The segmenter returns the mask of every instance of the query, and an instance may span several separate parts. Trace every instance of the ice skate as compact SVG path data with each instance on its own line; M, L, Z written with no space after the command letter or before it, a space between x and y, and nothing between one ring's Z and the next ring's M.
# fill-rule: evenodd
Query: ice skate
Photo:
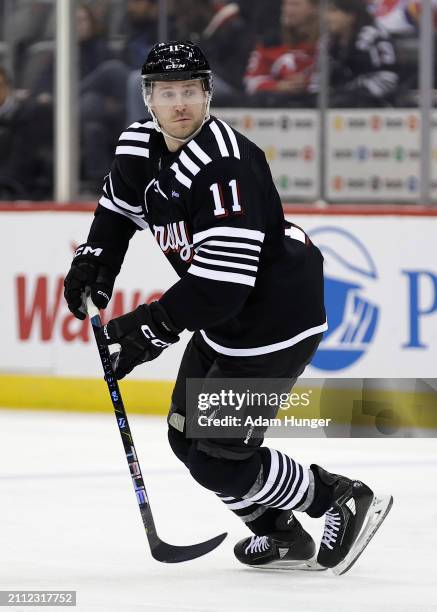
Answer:
M326 569L316 567L315 553L316 549L314 541L310 535L303 528L291 512L284 512L283 525L276 525L284 528L264 536L252 536L239 541L234 548L234 553L237 559L243 564L256 567L280 569L300 569L304 570L319 569Z
M334 573L339 574L345 573L354 564L374 535L391 508L393 498L389 496L382 498L376 498L370 488L360 481L329 473L314 464L311 469L317 472L320 479L326 484L334 487L332 504L325 514L325 525L317 560L320 565L327 568L333 568Z

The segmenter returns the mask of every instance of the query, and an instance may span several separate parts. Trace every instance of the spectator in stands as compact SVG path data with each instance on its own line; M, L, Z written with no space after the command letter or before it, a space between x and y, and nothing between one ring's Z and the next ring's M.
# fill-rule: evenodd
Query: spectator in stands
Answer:
M13 89L10 77L4 68L0 65L0 199L14 200L19 199L37 199L48 197L51 193L52 181L51 172L48 167L43 165L42 159L47 136L50 138L50 123L40 107L33 101L19 96Z
M117 11L117 5L111 0L82 0L82 4L89 6L92 11L95 21L96 34L100 36L108 36L111 32L111 22L113 13Z
M243 79L250 51L253 46L254 39L250 27L242 18L238 4L234 2L227 3L219 0L177 0L174 7L175 19L179 39L189 39L195 41L202 49L209 60L214 76L214 88L216 103L228 96L243 94Z
M329 51L331 72L330 77L331 95L330 102L333 107L372 107L389 106L393 104L398 84L395 52L389 34L377 25L373 16L370 12L366 0L329 0L326 17L330 38L330 46Z
M106 41L99 33L101 29L89 5L79 4L76 12L79 60L79 101L81 136L81 174L85 189L93 191L100 190L103 178L111 162L118 135L125 125L126 103L126 86L128 75L128 69L122 61L113 58ZM52 55L32 89L32 94L40 101L48 101L54 94L54 59Z
M137 69L141 68L145 57L153 45L157 42L158 30L158 20L159 6L157 0L128 0L126 4L126 13L124 18L121 23L120 32L125 39L123 54L123 59L128 66L133 69Z
M14 79L16 86L22 87L21 79L27 59L27 53L29 46L47 39L51 37L50 29L53 23L53 2L48 0L34 0L30 2L27 0L15 0L13 6L13 10L7 10L4 16L4 31L8 33L8 38L11 42L13 59L12 62L15 77ZM10 1L8 6L12 7L12 3Z
M372 11L378 24L387 30L393 37L398 62L400 89L398 98L400 107L418 106L419 96L417 90L419 86L419 67L420 25L422 0L369 0ZM433 13L435 46L437 50L437 0L430 0ZM437 85L437 62L434 62L434 89Z
M125 123L126 105L126 88L129 71L121 60L113 59L106 42L99 34L100 28L90 6L80 5L76 12L80 68L80 100L82 168L82 176L90 190L99 190L104 176L111 162L118 135Z
M76 11L76 22L78 46L79 74L80 81L84 79L105 63L113 59L113 55L108 48L107 42L100 34L100 27L92 10L87 4L79 4ZM35 79L32 88L33 93L38 94L42 92L52 93L53 89L54 75L54 64L53 57L51 57L41 72L38 79Z
M126 13L121 22L120 33L125 39L122 58L130 70L127 86L127 123L129 124L145 115L146 111L141 93L141 86L140 69L148 52L157 41L158 33L158 20L159 6L157 0L128 0L126 7Z
M77 7L76 16L77 37L79 48L79 73L81 78L84 78L104 62L112 58L105 39L101 37L100 30L97 20L89 5L82 4Z
M280 28L266 34L264 38L256 47L251 56L245 79L246 90L248 94L253 95L262 92L270 94L269 99L284 103L284 97L290 102L293 97L297 103L306 99L312 90L319 37L319 0L282 0L281 9Z

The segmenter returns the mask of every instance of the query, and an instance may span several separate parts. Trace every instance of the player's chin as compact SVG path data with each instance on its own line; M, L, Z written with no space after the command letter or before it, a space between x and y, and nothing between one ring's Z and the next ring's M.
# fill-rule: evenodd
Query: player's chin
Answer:
M178 122L173 125L171 134L179 138L184 138L190 136L195 130L194 124L190 120L185 122Z

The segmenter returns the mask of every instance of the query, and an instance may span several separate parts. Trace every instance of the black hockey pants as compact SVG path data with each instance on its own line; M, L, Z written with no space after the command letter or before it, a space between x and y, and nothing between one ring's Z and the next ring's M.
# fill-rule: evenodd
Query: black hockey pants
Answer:
M262 465L267 472L269 465L264 465L267 454L262 452L263 433L258 432L257 436L247 441L247 437L215 439L186 438L186 387L188 379L204 379L207 384L209 379L288 379L288 392L312 358L322 338L321 334L310 337L289 348L264 355L245 357L229 357L216 352L205 342L200 333L196 332L187 346L182 360L173 392L171 408L168 417L168 438L173 451L186 466L195 480L209 490L235 497L242 497L250 488L255 481Z

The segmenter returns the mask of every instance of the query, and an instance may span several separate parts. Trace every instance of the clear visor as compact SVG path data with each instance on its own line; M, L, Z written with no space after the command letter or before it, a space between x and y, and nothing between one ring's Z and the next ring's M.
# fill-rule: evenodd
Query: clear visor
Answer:
M146 89L146 100L149 105L158 106L171 106L199 104L206 103L208 92L205 91L202 79L183 82L177 81L172 81L164 82L160 81L147 84Z

